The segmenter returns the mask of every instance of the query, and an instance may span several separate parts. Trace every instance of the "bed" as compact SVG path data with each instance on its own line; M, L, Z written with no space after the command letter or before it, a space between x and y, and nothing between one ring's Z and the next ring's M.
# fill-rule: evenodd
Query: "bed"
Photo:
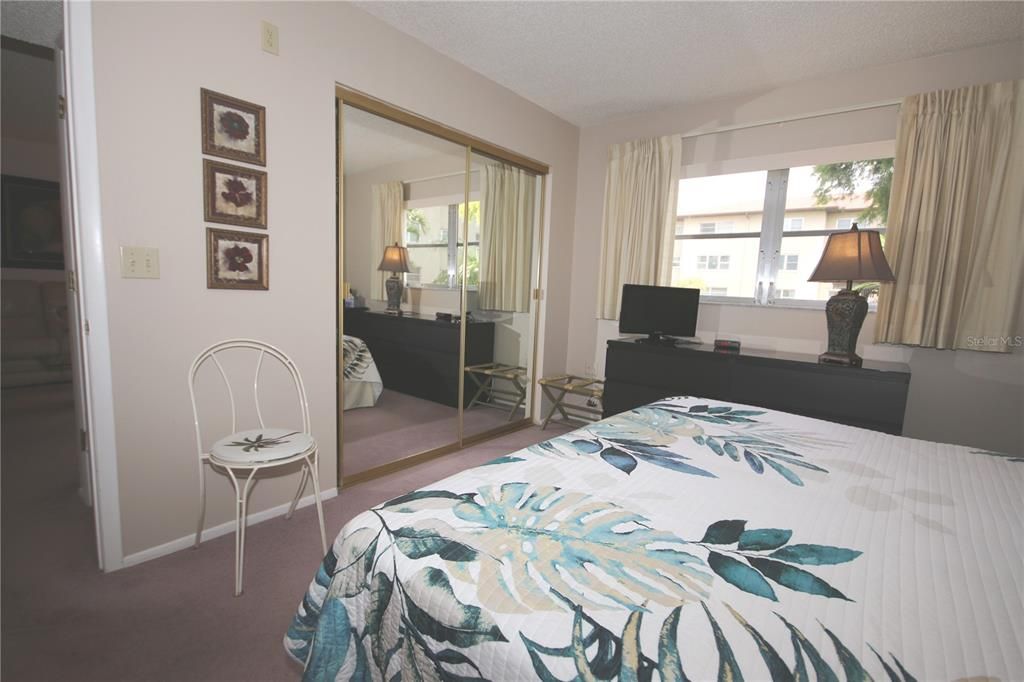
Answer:
M374 406L382 393L383 387L381 377L369 349L363 340L353 336L343 335L344 410Z
M357 516L343 528L309 586L283 642L288 652L305 666L305 680L609 680L873 679L899 681L973 678L1020 679L1024 676L1024 458L904 438L743 405L686 397L660 401L568 433L409 493Z

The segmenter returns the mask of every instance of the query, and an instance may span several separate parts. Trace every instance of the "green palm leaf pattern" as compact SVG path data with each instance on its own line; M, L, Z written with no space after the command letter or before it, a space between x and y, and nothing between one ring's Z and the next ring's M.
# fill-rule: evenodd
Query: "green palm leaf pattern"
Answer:
M646 612L642 610L632 611L619 635L605 627L582 607L566 600L573 608L573 621L567 646L543 645L521 634L521 639L528 652L537 677L548 682L569 682L551 672L557 659L571 659L579 680L652 680L657 672L657 679L674 682L691 679L686 674L686 659L680 651L679 630L680 613L689 606L683 605L671 610L660 626L658 642L658 659L654 660L641 649L637 635ZM809 680L805 657L809 660L816 679L822 682L836 682L840 679L867 680L872 679L862 664L843 642L826 628L821 628L832 643L838 666L828 662L801 631L780 617L789 634L788 642L794 653L791 667L768 638L728 604L724 604L726 610L748 635L761 655L763 667L748 662L742 670L733 648L706 602L700 603L716 645L718 660L717 680L721 682L768 679L774 681ZM894 656L891 664L868 644L892 682L917 682ZM710 654L706 650L694 651L696 659L706 659ZM692 639L695 633L688 630L687 638Z
M809 447L818 448L836 443L797 432L787 432L757 419L765 411L737 408L727 405L694 404L687 407L672 401L660 401L615 416L585 427L564 438L557 438L528 448L531 452L544 456L562 456L597 455L608 464L628 475L642 462L680 473L715 478L716 476L687 457L669 447L685 437L716 455L738 463L743 462L757 475L771 470L793 485L804 486L803 479L796 473L800 469L828 474L826 469L809 461L799 450Z
M357 379L362 377L365 373L367 368L373 364L373 358L366 344L360 339L347 336L343 336L343 375L344 379Z

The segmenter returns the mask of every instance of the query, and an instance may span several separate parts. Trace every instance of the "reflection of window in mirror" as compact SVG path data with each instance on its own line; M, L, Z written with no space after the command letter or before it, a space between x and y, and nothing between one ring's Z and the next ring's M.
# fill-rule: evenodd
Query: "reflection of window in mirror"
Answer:
M411 272L407 274L406 285L412 287L434 287L454 289L461 285L462 264L459 240L459 229L462 223L465 208L462 202L438 198L406 202L405 215L405 238L409 253ZM480 205L479 200L470 200L469 205L468 282L470 288L475 289L479 283Z

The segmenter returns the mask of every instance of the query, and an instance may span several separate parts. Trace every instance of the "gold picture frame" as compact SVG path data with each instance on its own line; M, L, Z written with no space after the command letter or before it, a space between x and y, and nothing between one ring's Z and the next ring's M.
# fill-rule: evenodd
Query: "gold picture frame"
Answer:
M207 228L207 289L269 290L269 235L214 228Z
M266 112L265 107L203 88L201 94L202 153L261 166L266 166Z
M205 159L203 163L204 195L204 216L206 221L252 228L267 229L267 172Z

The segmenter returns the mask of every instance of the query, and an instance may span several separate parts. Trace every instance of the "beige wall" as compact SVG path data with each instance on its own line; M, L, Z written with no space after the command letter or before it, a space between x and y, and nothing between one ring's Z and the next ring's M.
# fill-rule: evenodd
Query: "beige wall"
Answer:
M733 125L781 119L887 101L918 92L1024 77L1024 45L1009 42L833 76L757 93L638 115L581 130L572 283L569 371L603 371L605 340L617 336L615 324L596 321L597 262L599 257L605 168L609 145L643 137L700 132ZM910 436L1018 452L1024 451L1024 352L1002 355L965 351L916 350L872 345L874 319L871 314L862 333L861 354L867 357L908 360L914 373L904 432ZM684 174L695 175L769 168L784 158L798 164L843 160L842 155L858 149L866 159L890 146L896 132L896 108L889 107L761 127L691 140L684 145ZM702 306L697 333L706 340L719 336L741 339L747 345L817 353L825 349L823 312L707 304ZM829 147L824 158L808 151Z
M127 555L189 535L196 506L197 475L185 374L191 360L204 345L234 335L270 340L292 354L304 376L311 404L313 429L322 449L321 480L326 488L335 482L335 81L551 164L549 261L555 263L548 288L545 363L555 370L565 366L569 286L565 267L571 251L578 129L349 5L338 3L146 3L95 3L93 16L102 214L106 254L123 538ZM267 293L206 290L198 92L201 86L266 105L269 188L270 289ZM150 246L160 248L161 280L124 280L117 276L118 245ZM261 482L252 493L252 512L286 502L297 479ZM210 493L209 526L233 518L229 486L217 477ZM260 20L275 22L280 31L280 57L259 50ZM320 550L310 537L311 557Z

